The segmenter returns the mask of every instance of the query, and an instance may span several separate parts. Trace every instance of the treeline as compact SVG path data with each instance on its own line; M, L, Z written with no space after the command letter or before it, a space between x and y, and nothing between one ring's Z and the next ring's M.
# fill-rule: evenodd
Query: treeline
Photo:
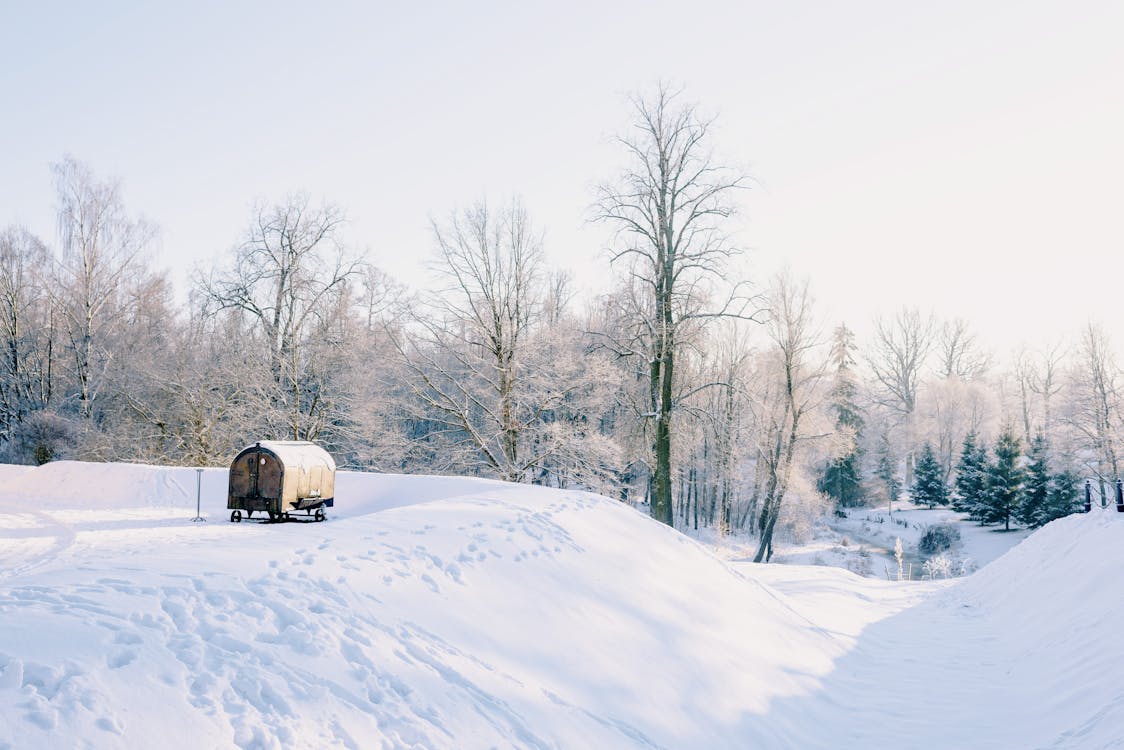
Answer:
M942 322L912 309L875 322L873 335L861 344L846 326L824 329L806 282L783 276L753 286L738 278L738 249L727 232L748 183L743 175L712 157L709 122L665 88L633 101L633 126L619 144L630 165L591 196L595 218L613 231L610 294L579 302L567 273L547 267L540 232L520 202L455 209L432 224L433 252L441 283L430 292L404 289L343 243L343 211L300 194L254 208L245 233L215 268L194 276L187 306L176 306L170 284L147 254L156 230L128 213L121 186L69 157L54 167L59 241L51 245L17 225L0 232L0 448L6 461L31 464L67 458L221 465L243 445L263 438L312 440L324 444L344 467L380 471L474 474L512 481L587 488L649 507L653 516L668 524L749 529L759 536L758 560L770 557L775 533L800 535L831 508L886 502L916 484L920 454L948 488L961 480L957 454L968 439L986 441L1010 433L1035 449L1015 462L1030 473L1039 459L1053 477L1094 476L1101 491L1116 475L1120 434L1119 372L1104 334L1091 325L1075 345L1019 354L1012 368L997 368L963 321Z

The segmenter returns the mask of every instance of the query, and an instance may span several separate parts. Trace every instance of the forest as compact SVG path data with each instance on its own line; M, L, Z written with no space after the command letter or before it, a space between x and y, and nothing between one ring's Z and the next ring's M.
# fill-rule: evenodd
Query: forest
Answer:
M738 278L736 262L744 253L729 229L751 188L751 179L714 154L711 121L675 92L663 89L632 99L632 116L616 143L630 167L604 179L590 196L590 219L613 232L604 270L612 291L592 298L581 293L565 270L547 266L541 228L520 200L434 208L431 261L441 282L430 290L408 289L343 241L344 208L298 192L256 205L220 263L194 275L185 306L151 256L157 227L129 213L123 184L68 155L52 166L58 237L45 239L15 224L0 231L0 459L26 465L66 459L220 466L246 444L264 438L317 441L345 468L368 471L468 475L594 491L643 507L666 525L751 530L761 542L756 559L769 559L775 534L800 538L817 519L845 507L893 503L906 490L918 501L956 504L985 523L1038 525L1070 511L1086 478L1098 497L1111 497L1121 436L1120 373L1108 335L1095 323L1043 347L996 353L982 346L969 321L909 307L885 311L862 341L844 321L826 321L817 313L810 282L785 273L769 279Z

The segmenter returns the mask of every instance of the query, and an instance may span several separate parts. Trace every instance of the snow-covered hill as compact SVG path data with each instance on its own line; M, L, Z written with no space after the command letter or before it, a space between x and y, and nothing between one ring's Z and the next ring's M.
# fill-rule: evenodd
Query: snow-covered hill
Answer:
M726 565L701 546L621 505L593 495L468 479L340 473L336 507L325 524L231 524L226 521L224 469L203 473L203 506L209 522L193 524L196 473L190 469L61 462L34 469L0 468L0 748L77 747L769 748L810 747L1111 747L1124 735L1124 648L1112 633L1124 619L1124 589L1112 575L1124 562L1124 518L1100 512L1051 524L995 563L958 582L894 584L821 567Z

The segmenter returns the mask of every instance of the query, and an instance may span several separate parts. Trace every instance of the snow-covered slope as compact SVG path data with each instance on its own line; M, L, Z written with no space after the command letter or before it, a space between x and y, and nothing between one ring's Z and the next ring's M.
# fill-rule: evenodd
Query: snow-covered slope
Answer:
M191 469L61 462L26 471L4 471L0 511L0 747L269 747L579 748L864 747L879 742L901 747L1108 747L1124 734L1122 647L1111 634L1124 613L1111 571L1124 563L1124 519L1101 513L1054 523L981 572L957 583L889 584L822 568L727 565L690 540L617 503L591 495L468 479L340 473L336 507L325 524L229 524L225 510L225 470L203 474L203 508L210 521L193 524L196 473Z

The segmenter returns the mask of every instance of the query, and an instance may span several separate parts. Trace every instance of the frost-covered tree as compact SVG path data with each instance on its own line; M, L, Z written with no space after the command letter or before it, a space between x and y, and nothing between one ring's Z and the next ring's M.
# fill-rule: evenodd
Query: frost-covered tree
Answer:
M599 357L586 357L576 330L564 326L559 312L554 328L544 310L546 272L541 241L521 203L515 202L495 213L484 203L452 214L446 222L432 224L442 288L415 306L411 324L393 337L408 373L408 385L416 407L415 422L425 422L424 439L435 446L434 458L466 472L491 474L507 481L580 482L593 486L616 470L616 451L602 437L598 419L607 391L608 370Z
M927 504L931 508L937 505L947 505L949 501L949 494L947 486L944 480L944 471L936 457L930 444L926 443L923 447L918 458L911 493L914 503L921 504Z
M982 523L988 524L1003 522L1005 530L1010 530L1010 520L1016 513L1022 501L1025 477L1025 472L1021 465L1022 454L1020 440L1008 426L1000 435L996 442L993 462L989 468L987 476L987 491L983 505L976 508L976 514Z
M1024 488L1021 500L1015 514L1018 521L1029 527L1036 527L1042 525L1039 520L1044 513L1049 496L1052 478L1048 457L1048 448L1045 437L1042 433L1038 433L1031 441L1027 464L1025 468Z
M51 260L49 251L41 241L23 227L12 226L0 232L0 442L7 442L28 416L54 404L58 394L54 393L58 320L49 291Z
M898 460L888 435L882 434L878 440L875 455L875 473L883 498L886 502L888 510L892 512L893 502L898 499L902 489L902 483L898 468Z
M358 278L363 265L344 248L340 234L344 220L343 211L329 204L316 206L306 194L292 194L276 205L257 205L243 242L235 248L228 264L207 274L197 274L196 287L206 315L230 315L245 324L239 346L253 358L245 375L247 381L260 383L258 410L268 418L268 434L298 440L315 440L344 416L345 408L331 382L342 371L351 342L347 335L353 323L349 281Z
M1050 469L1049 446L1044 435L1040 432L1032 441L1025 472L1024 493L1017 514L1017 520L1030 528L1037 528L1057 519L1075 512L1080 508L1078 492L1079 480L1071 471L1065 470L1055 473Z
M1062 517L1081 511L1083 506L1079 490L1081 483L1080 478L1070 470L1063 470L1051 475L1049 488L1044 504L1034 518L1033 525L1040 526Z
M894 412L905 442L905 481L907 485L912 482L914 461L915 415L918 393L923 373L934 343L934 320L932 315L923 316L917 309L903 308L891 319L876 318L873 342L868 351L867 361L879 386L875 391L882 404Z
M989 462L986 447L974 432L969 432L964 438L958 461L955 482L955 491L952 498L952 507L957 511L970 513L977 520L975 513L976 509L983 506L986 498L988 485L987 480Z
M864 421L858 401L858 387L854 360L855 338L853 332L844 324L834 330L830 359L834 369L834 378L829 396L829 409L835 414L835 445L831 455L825 464L817 485L818 489L834 499L838 508L859 506L864 500L862 482L862 454L860 442Z
M812 302L806 283L797 283L785 275L775 280L770 296L770 318L767 328L773 343L758 402L758 460L763 471L763 488L758 521L759 543L754 562L768 561L771 556L774 530L798 465L800 447L814 436L809 427L814 409L822 397L820 390L824 367L813 353L820 342L813 318Z
M961 318L956 318L941 325L937 333L935 346L937 363L937 374L943 378L954 378L964 381L972 381L984 375L991 366L992 358L989 353L981 348L966 321Z
M109 370L115 364L114 347L126 334L131 282L145 271L144 255L155 233L154 227L127 214L118 181L98 179L88 166L70 156L53 166L57 200L57 216L61 253L50 288L65 347L72 398L79 416L89 424Z
M1107 497L1112 484L1120 475L1121 426L1123 418L1121 397L1122 389L1120 369L1115 360L1111 343L1103 329L1090 323L1084 330L1070 378L1069 403L1065 415L1066 425L1078 435L1085 450L1079 452L1084 458L1085 465L1095 478L1102 499Z
M633 316L625 330L613 331L616 351L633 351L647 368L647 418L652 421L651 515L672 526L673 441L677 360L697 328L713 318L745 314L748 301L739 293L717 294L729 260L739 252L729 239L725 221L735 213L733 194L747 184L745 176L715 160L710 151L711 121L701 118L695 107L681 103L676 93L661 85L653 96L633 98L635 116L633 133L618 140L629 156L629 165L617 181L600 186L595 209L596 218L616 228L611 260L626 276L628 286L634 293Z
M903 415L912 414L916 406L917 394L922 373L934 343L934 321L931 315L923 317L917 309L907 308L899 311L893 319L878 318L875 322L875 334L868 358L868 362L881 389L884 402Z

